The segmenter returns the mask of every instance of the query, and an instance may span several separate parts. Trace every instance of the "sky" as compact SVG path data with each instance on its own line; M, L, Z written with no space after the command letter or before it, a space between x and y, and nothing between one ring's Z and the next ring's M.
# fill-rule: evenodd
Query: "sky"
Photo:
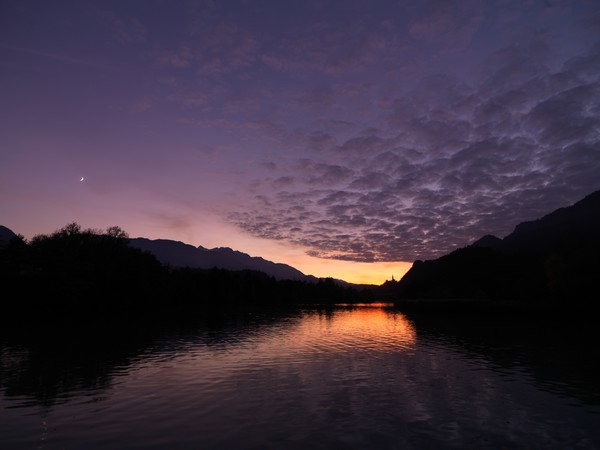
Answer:
M416 259L432 259L469 244L486 233L504 237L520 222L536 219L600 189L600 4L595 0L472 0L458 1L314 0L180 1L176 0L60 1L1 0L0 5L0 223L27 238L52 232L75 220L85 228L123 227L131 236L172 239L207 248L227 247L293 266L307 274L378 284L394 276L398 280Z

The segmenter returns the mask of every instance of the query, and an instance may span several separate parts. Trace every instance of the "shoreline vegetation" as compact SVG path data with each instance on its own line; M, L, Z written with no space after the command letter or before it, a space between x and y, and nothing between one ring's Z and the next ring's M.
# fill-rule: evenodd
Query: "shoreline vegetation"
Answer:
M508 318L521 318L529 320L542 319L562 319L573 318L585 321L596 321L597 317L590 313L598 311L598 306L591 304L572 306L554 302L507 300L498 300L471 298L429 298L425 299L401 299L393 302L394 308L409 315L415 315L442 316L447 318L466 317L501 319Z
M127 233L118 227L110 227L106 231L84 230L76 223L72 223L49 235L38 235L28 242L21 236L13 236L0 250L0 271L3 291L2 310L14 314L3 316L9 321L19 317L72 314L89 317L124 314L130 315L145 314L154 311L170 311L231 306L243 304L262 305L306 303L334 303L369 301L373 293L365 289L338 284L331 278L320 279L315 282L295 280L278 280L261 272L248 270L234 271L219 269L194 269L162 265L152 254L130 246Z

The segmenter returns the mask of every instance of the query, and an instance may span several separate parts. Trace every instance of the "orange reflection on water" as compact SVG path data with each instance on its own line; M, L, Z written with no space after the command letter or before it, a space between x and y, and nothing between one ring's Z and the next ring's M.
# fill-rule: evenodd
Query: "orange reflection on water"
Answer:
M385 304L366 304L362 305L338 305L332 308L303 310L300 314L244 331L242 326L238 335L230 330L225 340L211 344L194 344L182 348L177 354L169 353L172 360L172 366L178 368L161 374L161 381L170 384L198 383L202 380L212 383L216 380L228 379L240 371L250 378L253 371L284 370L288 373L302 373L311 379L320 377L311 373L311 367L326 362L327 367L359 354L363 361L382 356L386 353L411 352L416 346L416 332L414 326L404 315ZM152 376L157 376L153 371Z
M333 310L324 310L314 311L302 320L294 332L294 337L300 345L304 343L312 348L324 351L338 351L346 349L367 349L371 351L384 351L408 349L412 348L416 341L416 332L414 326L405 316L383 304L372 304L368 305L339 307Z

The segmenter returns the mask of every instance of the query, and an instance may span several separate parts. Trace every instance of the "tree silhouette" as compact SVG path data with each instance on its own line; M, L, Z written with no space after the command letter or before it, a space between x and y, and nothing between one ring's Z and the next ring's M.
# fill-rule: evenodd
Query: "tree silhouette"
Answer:
M128 233L118 226L109 226L106 231L106 235L116 239L128 239L129 237Z
M83 228L73 221L50 235L37 235L28 243L22 238L14 238L10 244L0 249L0 271L6 291L18 294L2 298L2 309L19 315L78 314L96 318L104 315L141 314L161 308L192 308L254 303L259 304L292 304L296 302L328 303L366 300L369 293L336 284L331 278L314 283L288 280L279 281L261 272L253 271L231 271L220 269L205 270L162 266L152 254L130 246L127 233L118 226L111 226L104 232Z

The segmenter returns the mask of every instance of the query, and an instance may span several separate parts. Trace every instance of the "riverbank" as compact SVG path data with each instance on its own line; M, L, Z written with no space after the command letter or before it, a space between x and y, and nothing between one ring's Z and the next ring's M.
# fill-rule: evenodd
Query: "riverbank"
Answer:
M394 301L394 307L403 312L413 312L431 315L452 316L488 316L517 317L521 316L529 318L544 317L550 317L555 318L571 316L586 320L595 320L596 314L600 308L598 304L588 304L584 306L580 303L572 305L547 301L531 301L472 299L403 299Z

